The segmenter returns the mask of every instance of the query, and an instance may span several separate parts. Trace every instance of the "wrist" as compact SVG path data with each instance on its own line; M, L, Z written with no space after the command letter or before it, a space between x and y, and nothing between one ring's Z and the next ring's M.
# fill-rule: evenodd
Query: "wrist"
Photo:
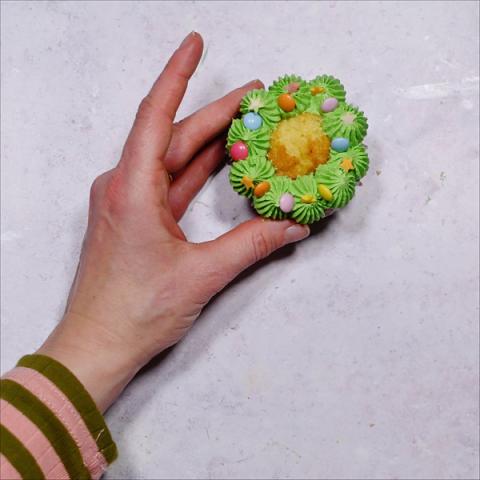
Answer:
M104 413L116 399L138 371L143 366L142 362L129 355L129 348L108 332L101 330L100 324L75 314L69 312L40 348L36 352L50 357L60 362L73 373L91 395L100 411Z

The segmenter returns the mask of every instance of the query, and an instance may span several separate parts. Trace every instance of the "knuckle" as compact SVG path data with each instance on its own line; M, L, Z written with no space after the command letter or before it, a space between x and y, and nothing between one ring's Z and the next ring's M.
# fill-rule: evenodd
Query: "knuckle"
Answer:
M256 232L252 234L251 240L253 256L254 261L256 262L266 257L273 251L273 247L272 243L268 238L263 232Z
M117 213L122 210L125 203L126 196L125 187L125 183L120 172L114 170L105 173L96 178L93 182L90 189L90 204L95 210L100 211L104 210L113 213Z
M139 106L137 111L136 118L138 120L148 119L151 118L152 113L154 109L154 103L150 95L148 94L147 96L142 99Z
M90 188L90 202L93 203L97 203L99 198L101 194L103 180L101 175L100 177L95 178Z

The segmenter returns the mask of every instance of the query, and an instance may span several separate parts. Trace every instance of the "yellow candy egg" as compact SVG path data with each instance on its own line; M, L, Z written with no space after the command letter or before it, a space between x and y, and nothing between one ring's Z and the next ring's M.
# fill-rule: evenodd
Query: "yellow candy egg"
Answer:
M316 200L315 196L311 194L304 194L306 195L302 195L301 198L302 203L311 204L315 202Z
M333 195L331 191L327 186L323 184L319 184L318 187L318 192L322 198L326 200L326 201L330 201L333 199Z

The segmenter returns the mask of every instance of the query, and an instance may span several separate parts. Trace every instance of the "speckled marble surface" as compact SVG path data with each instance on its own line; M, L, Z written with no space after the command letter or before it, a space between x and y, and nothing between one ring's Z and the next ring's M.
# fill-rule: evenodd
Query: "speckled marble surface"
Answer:
M121 454L106 478L277 478L408 479L478 478L478 300L478 186L479 164L478 137L478 2L465 3L261 3L209 2L155 3L66 3L2 2L2 233L2 312L1 369L7 371L21 354L35 350L59 319L75 266L85 224L89 185L95 176L115 164L139 101L178 42L192 29L203 32L208 49L178 116L182 116L256 76L268 83L283 72L296 72L308 78L325 71L343 79L350 101L363 107L371 123L367 140L373 165L353 203L318 228L309 239L254 269L228 289L206 310L188 337L165 359L138 376L107 416ZM225 168L200 192L181 224L192 240L210 239L252 215L244 199L230 189Z

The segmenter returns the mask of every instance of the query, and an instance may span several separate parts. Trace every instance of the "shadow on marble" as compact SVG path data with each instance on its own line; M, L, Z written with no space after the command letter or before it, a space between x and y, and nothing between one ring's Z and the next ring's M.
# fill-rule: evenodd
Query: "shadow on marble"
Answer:
M163 387L174 379L176 375L188 370L202 352L206 344L210 344L214 342L215 337L222 335L222 333L230 328L236 317L232 316L221 323L221 329L210 329L205 334L205 328L203 333L202 342L198 344L193 344L187 354L172 361L171 357L175 354L182 342L167 349L156 356L146 365L140 370L128 388L133 387L135 383L145 376L167 364L170 357L170 366L174 365L163 378L162 383ZM295 244L291 244L286 246L270 255L270 256L251 266L239 275L210 301L206 306L188 334L188 336L195 336L197 330L208 321L207 318L210 310L215 310L217 303L233 289L240 284L250 281L251 277L256 274L259 270L266 268L269 264L281 262L290 257L295 252ZM311 226L311 235L302 242L312 241L325 235L327 231L338 219L337 214L335 214ZM157 393L155 389L151 390L144 402L148 403Z

